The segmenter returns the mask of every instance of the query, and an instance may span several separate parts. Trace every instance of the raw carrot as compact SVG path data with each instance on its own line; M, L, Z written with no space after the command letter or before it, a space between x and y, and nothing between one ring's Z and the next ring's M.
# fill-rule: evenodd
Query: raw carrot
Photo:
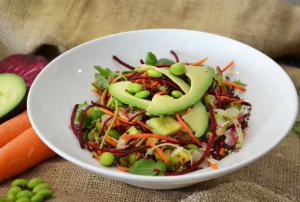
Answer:
M178 144L179 144L179 141L176 139L170 137L164 136L166 135L150 134L129 134L124 136L124 138L127 140L133 139L144 138L155 138L165 140L171 143Z
M192 66L198 66L202 64L208 60L208 57L205 58L200 60L196 62L192 63Z
M129 168L124 166L117 166L116 169L124 172L128 172Z
M232 60L231 62L224 67L221 71L222 73L226 71L232 67L234 66L234 61Z
M222 147L219 152L219 153L221 156L225 156L225 151L224 147Z
M210 162L209 163L209 167L210 167L215 170L219 169L219 166L217 164Z
M181 126L187 133L192 140L193 140L200 148L202 144L201 143L199 139L197 139L197 136L196 138L190 129L183 120L179 114L180 113L176 113L176 117L178 121Z
M223 80L222 83L228 86L230 86L234 87L234 88L239 90L243 92L247 91L246 90L245 87L242 86L227 80Z
M19 115L7 121L0 125L0 148L15 138L27 129L31 127L31 125L28 117L27 110Z
M169 161L169 159L167 155L159 148L155 148L155 151L165 163L168 163ZM146 144L150 146L151 148L156 146L155 143L154 143L150 140L148 139L146 142Z
M42 161L54 156L56 154L52 151L41 141L32 128L29 128L13 140L0 149L0 166L1 170L0 175L0 182L1 182L11 177L19 174L36 165Z
M117 143L113 138L108 135L107 137L106 135L106 142L115 147L117 147Z

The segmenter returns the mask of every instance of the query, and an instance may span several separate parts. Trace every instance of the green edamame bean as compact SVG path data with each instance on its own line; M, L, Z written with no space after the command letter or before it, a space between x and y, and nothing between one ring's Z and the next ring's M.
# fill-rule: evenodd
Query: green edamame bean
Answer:
M102 129L102 125L100 120L97 120L95 125L96 127L96 129L99 133Z
M136 93L142 90L143 88L141 84L137 83L130 83L129 85L128 83L126 90L130 93Z
M17 199L16 202L30 202L30 199L25 197L24 197Z
M146 98L150 95L150 91L146 90L142 90L144 91L137 92L135 95L135 97L142 99Z
M97 119L101 118L102 114L103 114L98 107L92 107L87 111L87 115L93 120L97 120Z
M193 152L199 148L194 144L188 144L187 146L187 150L188 149Z
M115 129L111 129L111 131L110 129L108 133L109 135L110 136L118 140L119 139L121 134Z
M38 193L39 194L34 195L30 200L32 202L40 202L44 201L44 196L43 195Z
M10 202L11 201L15 201L16 199L16 195L12 193L7 193L6 196L6 200Z
M18 192L16 196L18 199L21 198L26 197L24 198L29 198L29 199L34 195L31 191L27 190L23 190L23 191Z
M157 78L162 77L162 73L158 71L153 69L149 69L147 72L150 77L154 77Z
M101 165L109 167L110 166L111 166L114 161L115 157L113 156L115 155L110 152L105 152L103 153L102 153L99 160Z
M181 63L176 63L172 65L169 70L170 70L171 73L176 76L180 76L184 74L185 72L185 65Z
M128 157L129 164L132 165L138 160L137 157L137 153L135 152L133 153L131 153Z
M22 190L19 186L12 186L8 191L7 193L11 193L16 195L16 194Z
M174 90L176 91L172 91L171 94L174 98L179 98L183 95L180 91Z
M36 194L38 195L42 195L44 199L51 198L53 195L53 191L49 189L45 189L40 191Z
M34 178L29 181L27 185L28 188L32 189L36 186L44 182L44 180L40 177L36 177L38 178Z
M25 179L17 179L13 181L12 181L11 185L14 186L26 186L28 183L29 182Z
M35 187L34 188L32 191L33 193L37 193L42 190L46 189L50 189L51 188L49 184L47 183L42 183L40 184Z
M157 58L156 57L152 52L148 52L145 59L145 63L149 65L155 66L157 62Z

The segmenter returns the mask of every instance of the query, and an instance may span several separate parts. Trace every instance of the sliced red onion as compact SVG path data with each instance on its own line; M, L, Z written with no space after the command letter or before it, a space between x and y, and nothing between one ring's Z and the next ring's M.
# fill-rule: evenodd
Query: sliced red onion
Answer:
M226 136L225 140L225 144L226 144L231 147L235 146L237 142L236 138L235 138L232 130L230 129L226 131L225 134L225 138Z

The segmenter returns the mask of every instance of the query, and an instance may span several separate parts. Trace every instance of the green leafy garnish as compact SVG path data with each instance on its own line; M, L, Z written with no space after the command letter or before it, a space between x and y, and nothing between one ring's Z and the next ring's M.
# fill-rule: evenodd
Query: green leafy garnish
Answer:
M108 89L109 84L109 80L113 77L119 75L115 72L114 72L107 68L104 68L100 66L95 66L95 69L99 72L95 74L95 78L96 82L92 84L96 89L102 88L107 89Z
M297 121L294 126L293 129L293 130L300 138L300 121Z
M78 105L77 111L75 117L75 124L78 125L80 121L81 115L82 117L82 113L84 110L84 108L88 106L88 103L86 102L83 103Z
M145 63L149 65L155 66L157 62L157 59L154 53L150 52L148 52L146 58L145 59Z
M171 65L176 63L172 60L166 58L162 58L158 60L156 64L156 66L165 65Z
M155 175L163 175L166 170L166 166L164 162L162 161L160 161L156 162L150 159L143 159L136 161L134 165L130 167L129 168L129 172L133 174L142 175L154 176Z

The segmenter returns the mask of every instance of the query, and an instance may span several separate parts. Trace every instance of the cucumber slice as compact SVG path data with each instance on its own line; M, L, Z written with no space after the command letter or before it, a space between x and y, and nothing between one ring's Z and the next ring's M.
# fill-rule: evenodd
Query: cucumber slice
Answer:
M3 73L5 74L0 74L0 118L7 114L19 105L25 96L26 94L26 86L25 82L23 78L15 74L7 73Z

